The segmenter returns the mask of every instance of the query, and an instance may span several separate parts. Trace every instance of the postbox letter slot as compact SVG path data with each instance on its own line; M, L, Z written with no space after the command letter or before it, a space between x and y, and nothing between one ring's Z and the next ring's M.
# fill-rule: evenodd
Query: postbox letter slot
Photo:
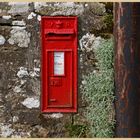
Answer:
M60 31L62 32L58 31L52 31L54 30L50 31L46 31L46 39L49 40L67 40L72 39L72 38L74 35L74 31L73 30L67 31Z
M72 35L70 34L65 34L67 33L63 34L52 33L48 33L47 36L50 37L67 37Z

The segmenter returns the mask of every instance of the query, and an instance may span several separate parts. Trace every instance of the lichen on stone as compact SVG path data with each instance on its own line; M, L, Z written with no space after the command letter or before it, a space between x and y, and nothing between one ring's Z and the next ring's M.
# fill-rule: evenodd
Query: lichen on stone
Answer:
M17 116L13 116L12 120L13 120L14 123L18 121L19 119L19 117Z
M11 127L11 124L6 124L0 123L0 128L1 132L0 130L0 136L3 137L7 137L11 136L14 131Z
M40 75L40 68L36 68L35 66L34 70L29 72L29 75L32 77L39 77Z
M4 44L6 40L5 40L4 36L0 35L0 45L3 45Z
M39 14L37 17L38 22L39 21L41 21L41 16Z
M30 97L26 98L23 102L20 102L25 106L30 109L33 108L38 108L40 104L38 99L36 99L32 97Z
M10 33L11 33L11 36L8 40L9 44L13 45L16 44L20 47L25 48L23 47L27 48L30 42L30 38L31 34L25 30L25 27L15 27L17 26L13 27L13 28Z
M22 88L21 90L21 85L17 85L19 86L15 86L13 90L13 91L17 93L21 92Z
M34 6L35 10L39 10L44 6L48 6L47 2L34 2Z
M11 17L11 15L5 15L7 16L2 16L3 19L9 20Z
M25 26L26 25L25 21L21 20L23 21L14 20L16 21L12 21L12 25L17 26Z
M57 10L50 15L54 15L52 16L57 15L66 15L64 16L68 15L66 16L71 15L83 15L81 14L85 11L84 10L83 4L77 4L73 2L69 2L61 3L63 2L59 2L53 5L57 8L55 9L59 9Z
M17 72L17 76L20 78L22 78L29 75L28 70L27 72L27 68L23 67L20 67L20 70Z
M36 17L36 13L32 12L28 15L27 19L29 20L34 18L32 17Z
M48 118L56 118L56 119L64 117L63 116L63 114L61 113L53 113L51 114L43 114L43 117L47 119Z
M104 40L100 37L95 37L95 35L90 33L86 33L88 34L83 35L81 39L79 40L80 48L82 51L88 51L86 52L94 51L95 48L100 46L98 45Z
M8 13L12 14L16 14L19 13L17 14L24 13L25 13L29 11L29 2L9 2L10 3L8 3L10 7L11 5L10 11L9 9Z

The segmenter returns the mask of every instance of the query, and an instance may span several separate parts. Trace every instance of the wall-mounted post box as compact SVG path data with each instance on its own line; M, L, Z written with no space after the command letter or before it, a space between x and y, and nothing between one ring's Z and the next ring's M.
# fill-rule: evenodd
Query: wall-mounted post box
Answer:
M77 17L52 17L44 16L46 17L42 17L41 23L42 37L42 89L41 108L42 112L77 112Z

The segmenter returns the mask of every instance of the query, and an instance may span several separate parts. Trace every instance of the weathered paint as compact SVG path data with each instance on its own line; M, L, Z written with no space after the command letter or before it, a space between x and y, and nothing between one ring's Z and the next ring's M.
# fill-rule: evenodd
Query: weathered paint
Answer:
M140 137L140 102L139 104L140 98L140 66L140 34L140 27L139 29L140 21L140 3L115 3L114 8L114 12L115 24L114 28L115 42L115 86L116 92L115 90L116 98L115 104L116 106L116 119L117 123L116 130L116 136L119 137Z

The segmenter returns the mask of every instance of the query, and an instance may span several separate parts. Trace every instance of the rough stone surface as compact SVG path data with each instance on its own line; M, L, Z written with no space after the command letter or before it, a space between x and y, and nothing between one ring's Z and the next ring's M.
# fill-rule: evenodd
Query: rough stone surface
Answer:
M13 20L12 25L19 26L25 26L27 24L23 21L14 21Z
M84 75L88 74L95 69L96 72L95 64L96 62L94 59L94 49L99 46L100 41L102 40L101 37L96 37L91 32L93 28L99 29L102 28L103 24L102 16L106 13L105 9L105 5L101 3L71 2L36 2L32 3L26 2L1 2L0 5L0 51L0 137L10 137L14 138L29 137L49 137L53 138L70 137L69 132L69 129L65 126L70 125L87 125L86 121L83 115L85 108L87 104L83 98L82 100L82 95L80 87L85 83L84 79ZM78 52L79 56L78 69L78 105L79 111L77 114L67 113L51 113L43 114L40 112L41 78L41 42L40 25L41 17L46 15L51 16L61 15L78 16L78 37L79 41Z

